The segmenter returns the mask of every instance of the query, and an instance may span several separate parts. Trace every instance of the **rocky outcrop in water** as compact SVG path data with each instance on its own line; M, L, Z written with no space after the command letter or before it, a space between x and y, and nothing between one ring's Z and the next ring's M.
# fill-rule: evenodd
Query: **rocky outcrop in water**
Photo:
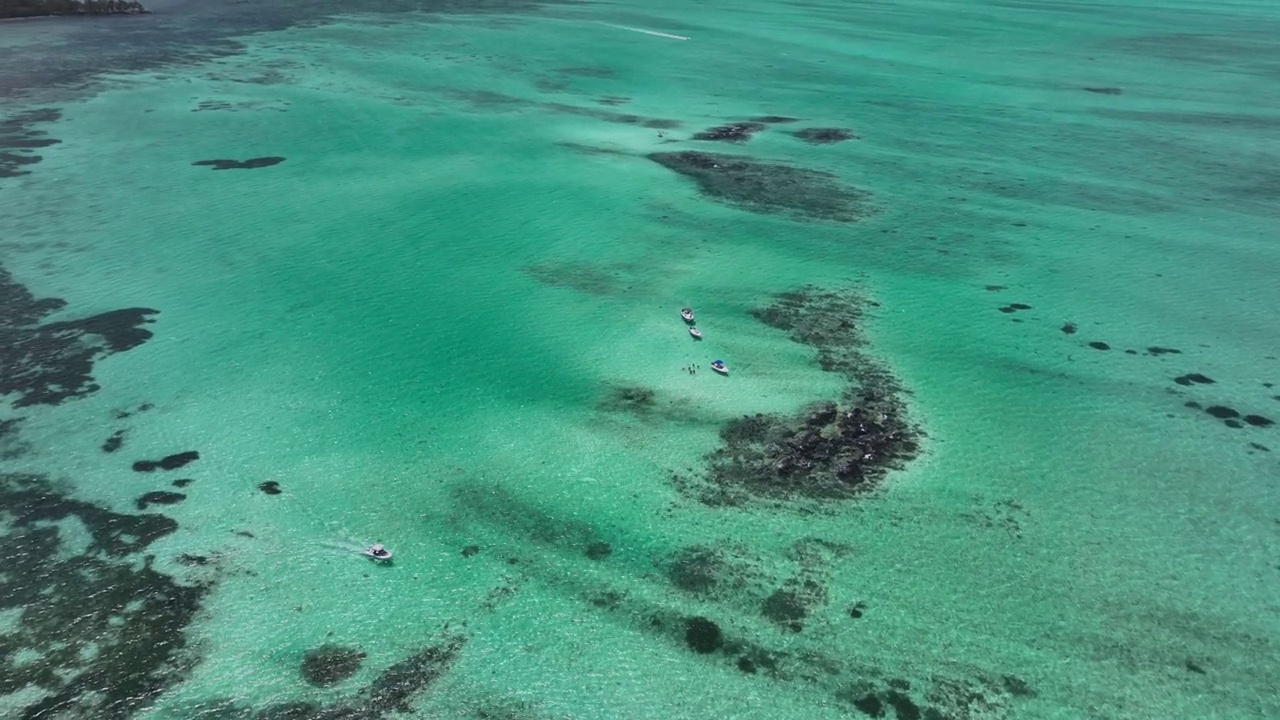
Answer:
M59 110L46 108L18 113L0 120L0 178L12 178L30 174L30 166L41 162L43 158L33 151L58 144L60 140L48 137L46 132L37 130L35 126L56 121L62 116ZM3 11L0 7L0 18Z
M187 644L186 629L198 611L208 586L183 584L153 568L147 546L177 529L177 522L160 514L124 514L70 497L44 476L0 473L0 504L6 515L0 531L0 612L14 613L11 628L0 640L0 696L6 696L7 717L24 720L52 717L79 718L128 718L167 688L183 679L195 658ZM20 661L25 657L39 658L38 662ZM87 546L79 533L88 531ZM85 529L67 533L67 527Z
M685 151L652 153L647 158L694 181L702 195L710 199L729 204L757 213L789 216L795 219L852 222L873 213L869 193L845 186L830 173L778 163L762 162L746 156Z
M755 500L785 503L840 500L864 492L917 453L917 430L907 422L898 384L880 364L860 351L864 344L859 325L865 302L854 291L834 291L808 287L776 296L773 304L753 310L750 314L767 325L787 332L792 340L815 348L817 364L825 371L843 374L851 383L838 400L821 402L795 415L757 414L734 419L720 430L722 445L708 456L705 472L699 481L675 475L676 485L710 506L736 505Z
M195 161L191 165L198 166L211 166L213 170L242 169L254 169L273 166L285 161L285 158L277 156L264 156L241 161L230 159L216 159Z
M96 15L145 14L149 12L138 2L130 0L5 0L0 6L0 19L49 16L78 16Z
M158 311L146 308L130 308L110 311L84 318L38 324L47 316L65 308L66 301L56 298L36 299L26 287L16 282L4 268L0 266L0 369L0 396L15 395L14 406L57 405L69 398L85 396L99 389L91 375L95 361L105 356L137 347L153 336L143 326Z

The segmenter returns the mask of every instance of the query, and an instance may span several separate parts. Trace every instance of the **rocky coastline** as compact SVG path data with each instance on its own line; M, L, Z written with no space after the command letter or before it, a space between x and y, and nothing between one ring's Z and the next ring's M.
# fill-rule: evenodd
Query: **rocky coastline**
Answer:
M3 0L0 4L0 20L38 17L63 16L117 15L127 14L132 15L149 13L140 3L134 0Z

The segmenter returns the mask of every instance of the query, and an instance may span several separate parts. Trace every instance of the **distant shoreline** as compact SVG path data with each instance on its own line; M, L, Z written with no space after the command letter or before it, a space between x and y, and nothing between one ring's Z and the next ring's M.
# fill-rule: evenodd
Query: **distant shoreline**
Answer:
M12 20L59 17L150 14L142 4L133 0L18 0L0 5L0 22Z

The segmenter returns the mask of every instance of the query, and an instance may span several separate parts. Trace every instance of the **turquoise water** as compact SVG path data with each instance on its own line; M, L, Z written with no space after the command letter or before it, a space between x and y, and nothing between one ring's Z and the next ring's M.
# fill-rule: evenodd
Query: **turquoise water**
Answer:
M22 406L12 393L0 419L23 418L5 441L3 472L46 474L64 496L137 516L135 498L189 477L182 502L146 509L175 519L178 529L110 562L136 571L149 553L158 572L205 591L173 631L187 645L152 671L164 681L145 701L105 709L90 683L64 717L327 717L286 703L360 704L385 670L426 647L458 649L419 678L403 715L428 718L830 718L1030 718L1275 717L1280 602L1278 429L1209 416L1211 405L1270 420L1280 416L1274 308L1279 307L1277 13L1268 3L1120 3L1116 7L917 2L571 4L419 13L360 11L325 18L292 5L254 5L245 17L172 3L146 18L2 23L0 50L66 53L64 84L0 69L6 115L54 106L61 116L28 125L60 143L22 152L43 158L0 180L0 259L18 284L68 303L42 323L133 307L158 309L145 344L97 359L91 374L101 388L57 405ZM745 414L791 412L840 394L847 379L820 369L813 350L752 317L777 294L810 285L867 297L864 354L897 379L922 451L863 496L836 502L707 507L671 476L700 476L725 424ZM691 149L823 171L871 196L866 214L852 222L811 220L718 201L645 155ZM41 611L12 584L30 568L9 555L3 572L0 657L12 677L66 651L21 628ZM33 705L95 667L96 636L58 636L82 654L55 679L1 690L5 715L33 718ZM308 684L299 670L305 652L331 642L364 652L359 671L327 688ZM765 616L774 591L801 586L813 596L799 632ZM790 116L739 144L689 139L711 126L767 115ZM704 549L720 561L717 587L695 592L669 568ZM683 629L692 616L716 622L725 642L712 653L692 652ZM60 521L61 558L98 557L82 524ZM134 472L131 463L192 449L200 460L174 471ZM815 146L791 133L810 127L847 128L860 138ZM68 570L46 584L72 616L80 580ZM193 161L285 157L270 167L216 171ZM373 540L393 548L394 564L375 567L357 552ZM692 304L706 339L695 344L676 313ZM145 33L191 43L179 58ZM619 402L623 388L643 389L649 402ZM727 379L705 368L716 357L731 365ZM119 430L123 447L105 454L101 444ZM149 643L124 630L122 648ZM1214 383L1174 382L1196 372ZM5 507L10 533L22 513Z

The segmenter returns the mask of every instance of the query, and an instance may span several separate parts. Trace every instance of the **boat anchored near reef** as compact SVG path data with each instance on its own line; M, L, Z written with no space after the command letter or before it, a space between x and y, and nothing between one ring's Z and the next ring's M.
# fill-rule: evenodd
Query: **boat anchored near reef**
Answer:
M363 549L363 554L377 561L389 561L393 554L378 542Z
M713 370L723 375L729 375L729 370L723 360L716 359L709 365Z

